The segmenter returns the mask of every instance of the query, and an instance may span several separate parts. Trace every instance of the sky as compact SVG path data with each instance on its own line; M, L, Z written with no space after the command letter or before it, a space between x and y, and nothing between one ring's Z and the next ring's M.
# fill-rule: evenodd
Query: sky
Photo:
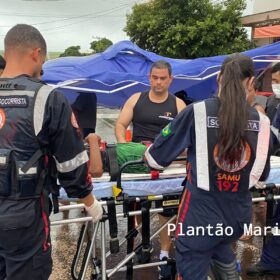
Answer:
M145 1L141 0L64 0L0 0L0 50L4 49L3 44L3 40L8 30L17 23L24 23L32 25L37 28L43 35L46 40L48 47L48 51L64 51L67 47L75 45L80 45L82 51L90 51L90 42L97 39L105 37L109 39L114 43L119 41L128 39L123 29L126 23L126 14L130 12L132 7L136 3L141 3Z
M5 35L10 28L16 24L21 23L30 24L38 28L46 40L49 51L64 51L67 47L79 45L82 52L90 51L90 42L99 38L105 37L109 39L114 43L123 40L129 39L123 29L126 23L126 15L131 12L132 6L136 3L142 3L148 0L54 0L0 0L0 50L4 50L3 41ZM247 0L248 7L244 13L250 13L252 2L255 0Z

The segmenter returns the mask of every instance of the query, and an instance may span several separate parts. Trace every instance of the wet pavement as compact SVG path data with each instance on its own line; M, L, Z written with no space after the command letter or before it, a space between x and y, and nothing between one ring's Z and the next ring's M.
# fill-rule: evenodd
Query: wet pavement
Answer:
M53 258L54 262L53 273L50 278L50 280L68 280L72 279L71 274L71 264L76 250L77 242L81 226L81 224L69 224L71 225L56 226L52 227L51 234L53 245ZM273 280L280 279L280 276L248 277L246 274L246 269L252 264L258 262L260 255L263 241L261 236L253 236L249 241L237 241L234 245L234 249L237 255L237 258L241 261L242 275L242 280ZM114 135L114 121L110 119L106 119L102 114L97 124L97 134L101 135L102 139L106 139L108 143L113 143L116 141ZM253 206L253 224L263 226L265 222L265 216L266 210L265 203L258 203ZM135 271L133 279L137 280L144 279L158 279L158 272L156 267L152 267ZM122 245L120 253L109 257L107 263L108 268L112 268L125 257L126 247ZM151 257L151 262L158 261L159 251L160 251L159 240L157 237L152 243L154 250ZM126 235L126 219L121 219L118 221L119 237ZM154 232L158 225L158 218L154 217L151 222L151 232ZM116 273L111 279L125 279L125 273ZM70 217L76 217L82 215L81 211L74 210L70 212ZM63 214L58 214L51 217L52 220L61 219ZM101 113L118 113L118 111L106 110L102 110ZM91 273L91 266L87 274L86 279L89 280ZM97 243L97 253L99 254L100 242ZM140 233L136 240L137 245L140 241ZM107 234L106 246L108 247L109 239ZM101 241L99 237L97 241ZM106 231L108 234L108 227Z

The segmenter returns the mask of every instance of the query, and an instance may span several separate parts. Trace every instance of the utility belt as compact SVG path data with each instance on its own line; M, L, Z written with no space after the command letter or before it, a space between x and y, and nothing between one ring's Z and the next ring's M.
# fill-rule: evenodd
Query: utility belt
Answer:
M45 179L46 175L46 171L44 168L43 155L41 151L37 151L28 161L21 161L16 159L15 155L15 151L6 149L0 149L0 198L16 200L27 199L39 198L42 193Z

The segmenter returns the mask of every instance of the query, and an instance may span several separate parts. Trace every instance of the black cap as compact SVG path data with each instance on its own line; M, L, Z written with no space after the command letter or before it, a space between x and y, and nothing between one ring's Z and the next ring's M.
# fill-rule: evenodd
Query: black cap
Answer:
M6 62L2 56L0 54L0 69L4 69L6 65Z

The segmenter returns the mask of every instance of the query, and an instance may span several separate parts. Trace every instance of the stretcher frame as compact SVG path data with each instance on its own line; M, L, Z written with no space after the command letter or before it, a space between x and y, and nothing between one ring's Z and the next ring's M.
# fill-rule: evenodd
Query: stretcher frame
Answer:
M93 225L93 231L84 258L80 271L77 271L78 261L81 256L81 246L79 246L77 253L77 257L72 268L72 277L76 280L84 280L91 259L92 257L94 270L93 268L92 280L105 280L111 278L116 272L127 271L126 278L128 280L133 279L133 270L156 266L168 264L172 264L172 270L175 278L175 260L171 259L167 261L162 261L140 264L136 264L132 263L132 259L136 256L136 253L142 250L142 243L133 249L127 250L127 256L112 269L107 269L106 259L111 255L111 251L106 252L105 228L105 224L108 219L108 216L105 211L103 217L100 221ZM280 184L266 184L261 191L266 192L265 197L261 197L253 198L252 201L255 202L266 201L268 204L266 221L269 223L271 212L271 208L275 200L280 200L280 195L275 195L272 191L280 187ZM132 198L134 202L147 201L154 201L159 200L163 201L167 197L173 201L178 199L179 194L168 194L152 196L138 197L127 197L121 193L116 200L116 205L122 205ZM84 218L69 219L67 220L55 221L51 223L52 226L62 224L76 223L79 222L85 223L85 228L82 233L81 242L82 245L85 241L86 237L86 230L89 226L92 220L91 217L82 217ZM99 227L101 231L101 262L96 258L95 243ZM121 213L117 213L115 217L121 217L125 218L134 217L142 214L142 210L136 211L125 211ZM176 215L174 215L154 233L150 236L149 241L151 242L167 225L175 220ZM117 181L117 186L121 189L121 174L127 165L132 164L143 164L142 160L129 162L121 168ZM74 209L84 209L83 203L78 205L61 206L58 211L68 211ZM149 214L163 213L165 211L165 207L159 208L149 208ZM121 239L119 245L123 245L127 241L127 237ZM102 206L107 206L108 210L108 201L101 201ZM178 208L179 204L179 200L178 203L172 206L174 208ZM141 225L136 228L137 232L141 227ZM181 158L177 160L182 160L186 158ZM150 254L150 251L145 253Z
M132 259L136 254L136 252L140 247L137 248L132 252L114 268L112 269L107 269L106 264L106 258L110 255L110 251L106 252L105 249L105 223L107 218L105 214L102 220L94 225L94 229L91 238L91 242L89 250L86 256L86 261L81 271L79 272L75 271L74 279L84 280L85 278L86 272L90 262L90 259L93 258L94 271L95 275L92 279L100 279L104 280L109 278L119 271L125 271L126 267L123 266ZM96 238L99 227L101 230L101 270L97 264L98 261L96 258L95 251L94 242ZM82 218L77 218L51 222L52 226L62 224L67 224L80 222L85 223L88 227L91 222L91 217L84 217ZM265 197L259 197L251 199L253 202L257 202L264 201L269 202L277 200L280 200L280 195L274 195L269 192L269 195ZM166 261L160 261L151 263L134 265L132 269L140 269L155 266L166 264L169 263ZM83 209L85 205L81 204L74 205L64 206L60 207L60 211L67 211L73 209ZM175 220L176 216L173 216L161 227L150 237L150 241L154 239L165 226L169 223ZM269 184L267 188L262 189L265 190L271 190L274 188L279 188L280 184ZM151 213L161 213L164 211L163 208L157 208L153 209L149 209ZM137 211L132 211L127 214L130 216L141 215L141 210ZM126 217L126 213L118 213L116 217ZM155 196L155 199L163 199L163 195ZM120 241L120 245L124 244L126 240L124 238ZM102 205L105 206L107 202L101 201ZM77 261L74 268L77 269ZM83 236L83 242L85 237L85 233ZM139 225L138 230L142 227ZM140 197L136 199L140 201ZM81 250L79 250L79 258L80 254Z
M143 238L141 244L134 248L134 239L142 225L136 227L129 225L132 217L133 220L137 215L143 215L143 210L133 211L126 205L125 209L122 213L114 214L118 217L128 218L128 234L121 240L120 245L124 244L127 240L127 255L124 260L119 263L114 269L106 270L106 258L110 255L112 250L109 250L106 254L105 245L105 223L108 218L108 214L104 214L102 219L95 225L90 239L90 243L87 247L85 260L84 258L80 272L77 271L78 259L80 258L81 250L81 245L78 246L77 257L71 271L73 279L85 279L85 275L89 264L90 257L93 256L94 273L91 279L106 279L112 277L116 272L126 270L127 274L126 279L133 279L133 270L143 268L167 264L171 264L173 275L175 280L175 260L171 259L164 261L136 265L131 262L136 253L142 251L144 258L146 257L149 261L150 252L142 248ZM122 205L133 202L149 202L159 200L166 202L164 207L158 208L148 208L148 220L150 225L150 214L161 213L171 210L178 210L180 198L182 192L152 196L148 196L130 197L121 192L118 196L109 200L100 202L103 206L107 206L107 213L109 212L109 203L112 203L112 199L114 200L115 205ZM144 163L143 159L131 161L124 164L120 169L117 179L117 188L122 191L122 187L121 183L122 179L122 173L128 165L135 165ZM100 262L96 258L94 245L99 227L101 228L101 269L99 266ZM51 223L53 225L62 224L66 224L74 222L82 222L86 223L85 227L88 228L91 218L86 216L85 218L71 219ZM176 219L176 215L173 215L170 219L159 228L155 233L150 236L150 230L149 233L149 249L150 247L150 243L168 224ZM83 208L81 205L72 205L68 206L63 206L58 209L61 211L67 211L72 209ZM81 239L79 243L83 243L86 237L85 230L81 234ZM180 157L175 160L178 161L185 161L187 157ZM118 240L113 240L115 245L119 246ZM116 248L116 246L112 246L112 248ZM122 266L127 265L127 268Z
M84 280L91 256L93 259L94 271L92 279L100 279L104 280L109 278L119 271L125 271L128 269L124 266L134 258L137 252L142 249L142 244L139 245L134 249L117 265L112 269L107 269L106 264L106 260L111 254L110 250L106 253L105 238L105 224L108 219L106 212L100 221L93 225L93 232L90 239L89 251L86 254L86 259L85 264L82 265L82 270L79 272L77 271L78 261L81 251L81 247L78 248L78 257L74 266L74 271L72 274L73 279ZM51 226L74 223L85 223L85 227L89 227L92 220L92 217L84 217L80 218L74 218L65 220L55 221L51 222ZM97 232L100 227L101 233L101 269L95 254L95 248L94 244L96 240ZM134 265L133 263L133 270L155 266L163 265L169 263L173 264L175 267L175 261L171 259L170 260ZM170 223L176 220L176 215L174 215L150 236L150 242ZM126 213L117 213L117 217L127 218L128 217L134 217L142 214L141 209L136 211L130 211ZM61 211L68 211L74 209L83 209L85 205L81 204L76 205L62 206L58 209ZM156 214L165 212L162 206L161 208L150 208L151 219ZM158 200L163 200L164 195L159 195L152 198L153 201ZM86 240L86 228L82 234L81 244ZM120 246L124 244L127 240L125 237L120 240ZM140 202L144 197L136 197L135 200ZM107 202L105 201L101 201L102 206L106 206ZM141 224L135 229L137 230L141 230ZM178 193L174 196L177 197ZM168 194L169 198L170 194Z
M141 244L129 254L117 265L112 269L107 269L106 262L106 258L111 254L110 251L106 252L105 237L105 223L107 219L106 214L105 214L102 220L95 224L94 225L94 229L91 237L90 246L89 250L86 256L86 261L81 271L79 272L76 270L78 261L75 264L75 270L74 279L85 280L86 272L90 262L90 259L93 258L93 262L94 270L92 279L100 279L104 280L109 278L117 272L126 271L126 267L124 267L127 263L135 257L136 251L141 249ZM96 240L97 232L100 227L101 231L101 270L96 258L95 251L95 246L94 244ZM89 226L92 219L89 217L83 217L85 218L80 218L64 220L52 222L52 226L62 224L67 224L80 222L85 223ZM143 264L133 265L133 270L140 269L155 266L167 264L167 261L161 261L157 262ZM253 198L252 202L269 201L280 200L280 195L273 195L275 196ZM175 220L176 216L173 216L150 237L150 241L154 239L165 226L169 223ZM67 211L73 209L82 209L84 204L75 205L65 206L60 207L60 211ZM151 209L151 213L162 213L164 208L154 208L156 209ZM127 214L130 216L141 215L141 210L137 211L132 211ZM120 217L124 217L127 215L123 213L118 213L117 216ZM120 241L120 245L124 244L126 240L124 238ZM162 199L162 197L158 195L157 199ZM83 242L85 237L85 233L83 236ZM102 202L105 207L106 203ZM279 185L276 187L280 187L280 183ZM81 250L79 247L79 253ZM138 226L138 231L140 228Z

